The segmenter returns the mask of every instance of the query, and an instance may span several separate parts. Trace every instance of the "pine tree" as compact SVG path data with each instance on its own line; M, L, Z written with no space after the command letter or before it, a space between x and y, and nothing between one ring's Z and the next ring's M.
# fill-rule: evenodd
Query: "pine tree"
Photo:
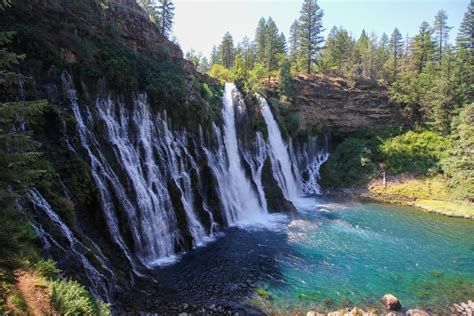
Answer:
M307 73L310 74L312 65L315 61L316 55L320 49L320 45L324 40L322 34L323 30L322 19L324 14L316 0L304 0L300 13L299 24L299 44L301 52L301 58L303 58L303 62L306 66Z
M285 58L282 63L281 66L280 71L279 86L279 90L281 94L286 96L291 99L294 99L296 92L294 83L291 72L291 64L289 60Z
M211 67L208 60L205 56L202 56L200 62L199 61L198 71L202 73L207 73L210 69Z
M432 60L433 52L435 44L432 38L432 31L430 25L426 22L422 22L422 23L419 29L419 33L413 38L412 48L413 52L414 63L417 68L419 73L421 73L428 62Z
M168 37L171 32L171 31L173 24L174 14L174 10L175 8L173 3L172 0L158 0L158 13L160 25L161 34L167 37Z
M234 50L233 38L229 32L227 32L224 36L219 49L221 61L223 66L228 69L232 67L233 65L235 53Z
M391 55L391 56L393 63L393 73L395 76L398 72L398 71L400 64L400 60L403 53L403 41L402 36L398 29L399 28L395 28L390 38L389 44L389 48Z
M353 68L354 74L358 77L368 77L369 75L370 62L369 49L369 39L364 29L355 45L353 52Z
M369 69L370 78L371 80L375 80L377 76L377 71L376 67L377 61L377 36L373 31L370 36L369 43L369 57L370 61L369 62L370 67L369 65L370 71Z
M437 51L436 58L439 63L441 63L443 56L443 51L448 41L449 31L453 28L447 25L448 17L446 11L440 10L435 17L433 28L433 32L437 42Z
M287 43L286 38L283 32L281 33L280 34L278 40L278 53L282 55L286 55L288 52L288 47Z
M246 36L243 40L241 46L242 51L242 55L246 71L247 71L254 67L255 63L255 57L256 59L255 52L255 46L250 39Z
M210 60L210 64L211 66L217 64L222 64L221 55L217 47L214 45L211 52Z
M334 59L337 64L338 70L339 75L344 75L345 70L345 66L348 62L351 56L351 46L352 44L348 31L340 27L336 36L335 43L335 48L333 54Z
M265 63L266 51L266 30L267 24L266 19L262 17L259 21L255 34L256 57L256 62L263 64Z
M289 50L290 48L290 53L291 55L295 55L299 49L298 42L299 25L297 20L295 20L291 26L290 29L290 36L289 41L290 45Z
M265 54L265 59L264 59L267 70L269 74L269 79L270 81L271 72L277 69L278 65L278 61L277 56L279 52L279 38L278 29L275 23L271 17L268 17L267 24L265 30L265 40L266 38L265 45L266 49Z
M457 38L458 45L459 45L469 50L473 55L474 45L474 0L471 0L467 10L463 18L459 31Z
M386 64L390 57L389 46L389 39L386 33L382 33L379 42L376 54L376 61L377 77L387 80L387 77L385 72L384 71L384 65Z

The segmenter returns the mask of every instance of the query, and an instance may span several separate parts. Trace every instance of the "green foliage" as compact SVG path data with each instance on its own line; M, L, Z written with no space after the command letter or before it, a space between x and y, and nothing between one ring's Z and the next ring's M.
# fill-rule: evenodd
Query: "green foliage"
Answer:
M56 278L61 271L56 267L56 263L53 259L50 259L46 260L41 260L36 263L34 267L35 267L36 272L41 276L47 279L52 279Z
M324 14L322 10L319 6L316 0L304 0L300 13L299 24L299 42L300 56L302 60L302 63L306 65L306 70L308 74L311 73L311 67L315 60L317 54L324 39L322 35L323 28L322 19Z
M450 183L455 196L459 198L463 198L474 199L474 104L470 104L463 109L459 116L454 122L454 128L451 137L452 145L446 156L442 161L443 170L450 176Z
M449 139L430 131L422 131L418 132L410 131L402 135L394 137L381 144L381 151L385 158L386 165L388 170L395 174L403 172L410 172L415 174L424 175L439 172L440 168L439 162L447 156L447 151L450 147L450 143Z
M10 296L9 299L10 303L20 312L25 314L28 313L29 309L28 305L25 300L22 296L18 291L14 291Z
M63 315L110 315L110 306L101 302L96 302L85 288L77 282L72 280L55 280L50 283L51 289L51 302L57 311Z
M373 156L373 145L369 140L354 138L346 138L342 143L338 145L328 161L322 168L321 172L322 176L321 183L327 186L340 187L356 185L367 181L375 172L376 168L375 164L372 160Z
M291 64L289 60L285 59L282 64L280 70L279 86L279 90L280 94L286 96L291 99L294 99L296 96L296 91L294 83L291 72Z

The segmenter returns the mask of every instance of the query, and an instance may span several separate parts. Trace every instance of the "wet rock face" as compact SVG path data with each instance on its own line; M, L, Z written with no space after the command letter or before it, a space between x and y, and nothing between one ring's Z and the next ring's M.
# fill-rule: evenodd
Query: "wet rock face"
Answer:
M396 105L390 102L386 87L362 85L353 86L343 78L332 75L320 75L314 76L298 75L295 79L297 94L295 102L290 106L289 111L298 113L302 129L309 128L315 125L319 125L337 130L343 133L353 132L358 128L363 126L380 127L401 124L402 117ZM272 96L276 96L278 81L273 81L267 88L267 93Z
M400 311L401 309L401 305L400 300L393 295L391 294L387 294L382 297L381 302L386 308L392 311Z

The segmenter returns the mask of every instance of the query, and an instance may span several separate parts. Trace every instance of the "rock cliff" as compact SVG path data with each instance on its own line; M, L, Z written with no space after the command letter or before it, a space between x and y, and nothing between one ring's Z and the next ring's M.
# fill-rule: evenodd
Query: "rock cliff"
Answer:
M328 128L334 131L342 133L350 133L363 126L380 127L400 124L403 120L398 107L389 100L388 91L385 87L351 83L347 79L333 75L317 75L309 76L301 74L295 77L296 99L290 107L289 111L297 113L300 119L301 129L310 128L315 125ZM275 80L266 86L266 93L275 97L279 81Z

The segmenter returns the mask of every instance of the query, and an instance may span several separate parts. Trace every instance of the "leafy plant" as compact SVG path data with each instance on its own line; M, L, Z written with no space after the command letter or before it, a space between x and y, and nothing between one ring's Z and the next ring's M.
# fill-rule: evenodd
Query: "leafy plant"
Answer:
M56 263L53 259L49 259L47 260L41 260L35 264L35 268L37 273L41 276L45 278L50 279L56 278L61 271L56 267Z
M84 287L76 281L70 280L55 280L51 282L51 302L58 312L62 315L110 315L110 305L100 302L96 302Z

